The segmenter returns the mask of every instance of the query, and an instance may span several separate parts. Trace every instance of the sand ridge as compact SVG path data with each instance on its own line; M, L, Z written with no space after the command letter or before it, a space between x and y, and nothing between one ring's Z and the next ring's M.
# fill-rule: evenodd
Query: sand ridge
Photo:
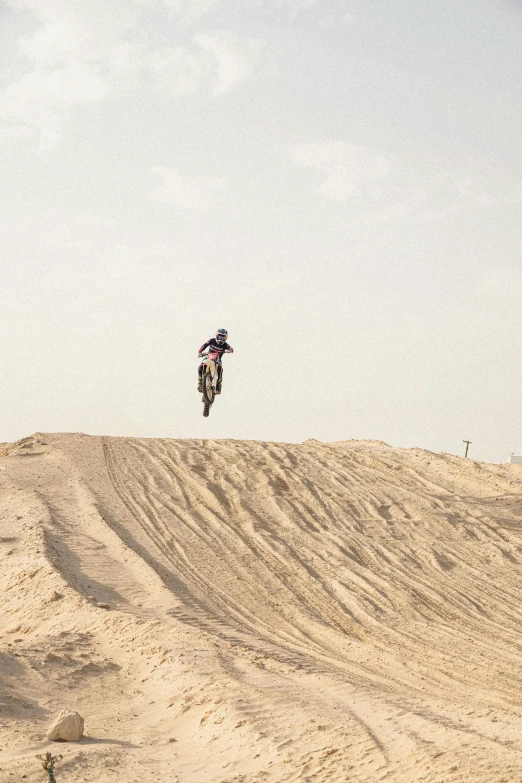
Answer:
M166 781L222 783L306 781L497 781L522 779L522 467L514 465L491 465L416 449L396 450L379 441L293 444L233 441L112 438L40 433L0 449L0 781L43 779L33 756L51 747L44 739L46 727L62 706L80 710L86 720L86 738L79 744L58 747L65 757L56 770L57 781Z

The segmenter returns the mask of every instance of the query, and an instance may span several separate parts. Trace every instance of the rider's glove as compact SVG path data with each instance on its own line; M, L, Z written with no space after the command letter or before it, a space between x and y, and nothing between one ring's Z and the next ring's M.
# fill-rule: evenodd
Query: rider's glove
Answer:
M198 353L198 357L201 358L205 355L204 354L199 352Z

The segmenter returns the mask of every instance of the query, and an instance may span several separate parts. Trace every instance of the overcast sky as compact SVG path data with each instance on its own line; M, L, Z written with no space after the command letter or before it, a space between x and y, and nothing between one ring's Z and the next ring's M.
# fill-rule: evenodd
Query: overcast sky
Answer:
M0 0L0 315L1 441L13 440L36 431L81 431L91 434L262 439L279 441L377 439L395 445L464 454L463 438L472 440L471 457L500 462L522 447L522 3L514 0L97 0ZM226 357L223 393L206 420L196 388L197 348L220 327L227 327L235 355Z

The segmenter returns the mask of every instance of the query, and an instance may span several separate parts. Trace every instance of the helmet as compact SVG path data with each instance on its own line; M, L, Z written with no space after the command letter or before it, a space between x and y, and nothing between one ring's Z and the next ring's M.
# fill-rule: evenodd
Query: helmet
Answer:
M217 343L221 343L225 342L228 336L228 331L225 329L218 329L216 336Z

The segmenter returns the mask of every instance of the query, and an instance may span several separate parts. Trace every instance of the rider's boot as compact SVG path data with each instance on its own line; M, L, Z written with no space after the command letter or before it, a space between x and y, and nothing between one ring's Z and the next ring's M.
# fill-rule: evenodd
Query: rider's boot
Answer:
M216 385L216 388L215 393L217 394L221 394L222 381L218 381Z
M199 374L198 379L198 383L197 388L198 392L203 393L203 385L202 378Z

